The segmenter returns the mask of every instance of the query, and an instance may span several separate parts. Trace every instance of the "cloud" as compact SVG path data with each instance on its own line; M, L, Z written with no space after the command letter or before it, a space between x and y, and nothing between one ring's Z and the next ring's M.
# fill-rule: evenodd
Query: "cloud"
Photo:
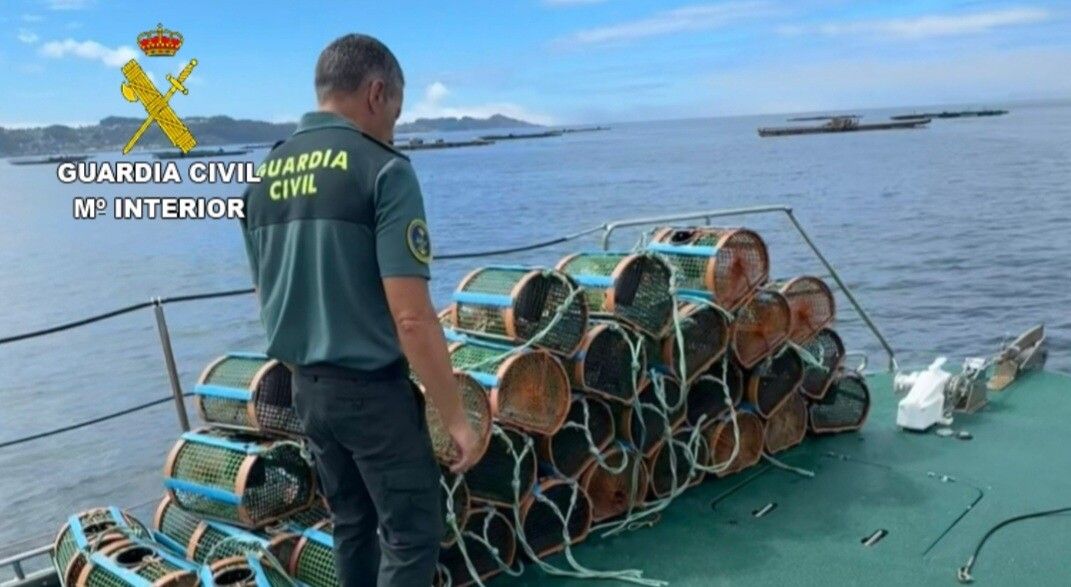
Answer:
M816 34L828 36L861 35L878 35L906 39L915 39L984 33L999 28L1037 23L1050 19L1050 13L1045 9L1030 7L1019 7L1006 9L950 15L924 15L919 17L818 24L820 25L786 26L781 27L777 30L783 35L799 35Z
M423 98L410 108L406 109L402 118L403 123L419 118L462 117L467 116L481 118L486 118L495 114L499 114L539 124L553 124L553 119L548 115L532 111L518 104L507 102L494 102L464 106L449 106L442 103L452 92L441 81L436 81L426 86Z
M582 30L557 40L555 44L567 46L592 45L627 42L645 38L663 36L678 33L710 30L724 27L737 21L769 15L775 12L771 3L763 1L740 1L711 4L686 6L658 13L646 18L613 25Z
M38 35L37 35L31 31L24 29L20 29L17 35L17 39L21 42L27 44L32 44L36 43L39 39Z
M135 58L137 54L134 49L128 46L121 46L113 49L91 40L79 42L69 38L62 41L51 41L42 45L40 51L42 55L52 58L64 58L70 56L84 59L97 60L110 67L120 67L131 59Z
M21 20L25 22L35 23L40 22L44 20L42 16L34 14L21 14Z
M71 10L80 10L85 9L94 3L94 0L46 0L45 3L50 10L62 11Z
M990 51L925 58L884 59L861 57L816 62L774 61L718 73L708 78L713 93L705 100L717 108L718 114L782 113L860 108L938 104L967 104L987 106L994 102L1059 98L1071 95L1071 79L1064 73L1071 58L1070 50L1033 48L1008 51Z

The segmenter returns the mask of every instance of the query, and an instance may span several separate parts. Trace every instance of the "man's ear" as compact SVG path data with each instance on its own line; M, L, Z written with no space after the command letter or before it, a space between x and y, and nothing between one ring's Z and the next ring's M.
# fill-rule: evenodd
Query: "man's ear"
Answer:
M372 79L369 85L368 98L369 110L374 114L378 113L386 106L385 93L385 83L380 79Z

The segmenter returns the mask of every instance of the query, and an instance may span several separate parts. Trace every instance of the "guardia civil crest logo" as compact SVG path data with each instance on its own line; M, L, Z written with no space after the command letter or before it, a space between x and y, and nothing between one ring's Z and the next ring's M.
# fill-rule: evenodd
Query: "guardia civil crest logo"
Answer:
M164 94L160 92L136 60L132 59L121 68L125 79L121 86L121 92L124 98L131 102L140 102L148 116L125 145L122 152L127 155L153 123L158 124L171 143L183 153L187 153L195 147L197 142L187 126L177 115L171 106L169 101L176 91L188 95L188 89L184 84L198 62L192 58L177 76L167 75L166 79L170 86ZM149 57L173 57L181 47L184 41L182 35L176 31L169 30L158 24L156 30L145 31L137 36L138 47Z

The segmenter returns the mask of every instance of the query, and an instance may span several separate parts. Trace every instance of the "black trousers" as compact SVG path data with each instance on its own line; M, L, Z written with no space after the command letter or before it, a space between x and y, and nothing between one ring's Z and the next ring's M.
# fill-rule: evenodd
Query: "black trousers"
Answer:
M336 568L342 587L424 587L432 584L443 531L439 482L441 474L433 454L419 393L406 378L396 377L381 381L363 381L347 377L314 375L297 368L293 378L293 402L309 442L324 493L333 515Z

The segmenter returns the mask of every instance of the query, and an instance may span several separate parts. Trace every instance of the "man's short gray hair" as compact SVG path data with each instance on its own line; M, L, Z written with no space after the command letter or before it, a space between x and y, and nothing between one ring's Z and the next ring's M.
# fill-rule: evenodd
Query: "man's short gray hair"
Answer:
M337 92L351 92L356 90L367 80L378 77L384 81L388 95L398 96L404 86L404 77L399 63L388 47L374 37L360 34L348 34L333 41L321 53L318 59L315 72L315 88L318 100L322 102L331 94Z

